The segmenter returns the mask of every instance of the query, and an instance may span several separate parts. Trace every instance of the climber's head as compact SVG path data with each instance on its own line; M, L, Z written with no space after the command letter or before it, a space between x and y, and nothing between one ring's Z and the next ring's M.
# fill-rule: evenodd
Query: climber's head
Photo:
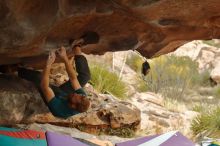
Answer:
M84 112L88 110L90 106L90 100L84 95L79 94L75 93L73 95L72 93L69 97L69 106L74 109L75 109L80 112Z

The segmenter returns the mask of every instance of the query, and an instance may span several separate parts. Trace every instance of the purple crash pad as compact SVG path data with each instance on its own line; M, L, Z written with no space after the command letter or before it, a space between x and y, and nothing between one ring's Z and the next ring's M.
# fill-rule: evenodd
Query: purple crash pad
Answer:
M180 133L178 131L175 135L170 138L160 145L161 146L195 146L195 144ZM116 146L137 146L144 143L149 141L159 136L160 135L155 135L153 136L149 136L129 141L116 144Z
M89 146L85 144L71 137L71 136L59 134L57 133L51 132L47 131L49 132L46 132L46 137L48 146Z
M165 142L162 144L160 145L163 146L172 146L170 145L175 146L195 146L195 144L190 140L184 136L179 132L177 132L177 133Z
M152 136L144 137L133 140L128 141L120 143L117 143L116 146L136 146L148 141L158 136L156 135Z

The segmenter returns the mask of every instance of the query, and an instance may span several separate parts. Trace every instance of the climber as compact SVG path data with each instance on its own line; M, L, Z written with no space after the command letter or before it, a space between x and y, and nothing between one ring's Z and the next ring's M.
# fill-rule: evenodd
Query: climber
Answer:
M88 65L86 58L82 54L80 46L76 46L71 50L73 50L76 69L78 76L77 76L70 59L67 56L66 50L63 46L59 50L50 52L44 69L42 73L42 79L39 71L36 71L24 68L18 68L18 76L27 80L31 81L39 88L40 92L44 98L52 114L57 117L63 118L67 118L78 113L87 111L90 106L90 102L85 92L82 87L84 87L86 83L90 80L90 73ZM50 85L49 82L49 78L50 70L52 65L55 61L57 54L64 63L70 80L58 87Z

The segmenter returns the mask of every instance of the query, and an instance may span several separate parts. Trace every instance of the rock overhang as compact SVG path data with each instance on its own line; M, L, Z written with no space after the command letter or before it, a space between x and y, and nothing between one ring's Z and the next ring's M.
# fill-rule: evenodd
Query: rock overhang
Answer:
M132 50L135 46L141 54L149 58L171 52L183 44L192 40L205 39L220 38L220 12L219 10L220 4L219 0L205 0L201 1L193 0L176 1L170 0L97 0L93 1L65 0L10 0L12 1L2 0L1 3L0 16L1 20L0 25L0 64L28 63L32 65L35 63L41 64L49 50L56 48L62 45L68 45L69 39L77 39L87 31L93 31L100 35L99 43L84 46L83 51L88 54L103 54L110 51ZM141 45L137 46L138 43L141 42Z

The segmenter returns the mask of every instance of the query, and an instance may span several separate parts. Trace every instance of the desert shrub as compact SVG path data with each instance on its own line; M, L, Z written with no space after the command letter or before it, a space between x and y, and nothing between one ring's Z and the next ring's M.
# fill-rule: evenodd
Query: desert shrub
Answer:
M213 96L219 99L220 99L220 86L219 85L217 86L213 89Z
M151 70L150 72L145 79L146 82L149 90L156 93L160 93L166 97L177 98L181 97L183 96L185 91L193 86L193 84L192 79L194 75L198 75L199 74L197 70L197 64L188 57L177 57L172 55L170 56L163 56L153 59L153 60L150 65L151 65Z
M137 54L134 53L132 54L131 55L127 57L126 62L127 65L132 69L138 73L140 73L142 64L143 63L143 59Z
M192 110L199 113L203 111L203 107L201 105L195 104L192 108Z
M139 92L147 92L148 91L148 87L147 86L146 81L144 81L141 77L137 75L136 80L135 78L136 82L135 80L136 84L135 89Z
M127 57L126 62L127 65L137 73L140 74L141 72L142 63L145 61L137 54L133 53L134 54L131 54ZM136 85L135 87L138 92L146 92L148 89L146 82L140 77L142 76L137 75L136 80L135 78L136 82L137 87Z
M165 98L164 103L164 107L170 111L177 112L183 112L187 110L187 109L184 103L181 102L175 99L169 98Z
M208 112L206 111L214 108L215 108L215 105L213 104L207 103L206 101L202 101L202 99L200 102L196 103L193 104L192 109L194 111L198 112L199 113L203 113Z
M203 87L211 86L210 73L207 69L206 71L204 71L198 74L193 75L192 77L192 81L194 85L205 86Z
M211 46L213 46L219 48L220 48L220 43L217 43L213 40L205 40L202 42Z
M207 109L205 111L203 110L199 116L198 116L192 121L191 128L195 136L196 135L207 136L216 137L220 135L220 107L218 107L217 106L214 108L206 107L202 107Z
M121 99L122 99L126 98L127 88L126 89L126 84L120 80L119 81L119 76L115 73L111 72L109 69L104 66L98 65L99 64L94 64L93 66L92 64L90 68L91 72L91 82L93 86L98 92L103 93L104 93L108 92L117 97Z
M141 92L150 91L157 93L161 93L163 96L168 97L175 98L182 97L188 89L192 89L194 87L206 86L210 86L211 85L210 78L210 73L208 70L201 73L198 72L198 63L192 60L188 57L178 57L173 55L167 56L161 56L157 58L152 59L150 63L151 69L150 73L144 78L144 81L139 77L136 82L137 82L137 86L136 87L137 91ZM140 73L143 60L140 56L136 54L132 54L127 58L126 63L134 70L138 73Z

